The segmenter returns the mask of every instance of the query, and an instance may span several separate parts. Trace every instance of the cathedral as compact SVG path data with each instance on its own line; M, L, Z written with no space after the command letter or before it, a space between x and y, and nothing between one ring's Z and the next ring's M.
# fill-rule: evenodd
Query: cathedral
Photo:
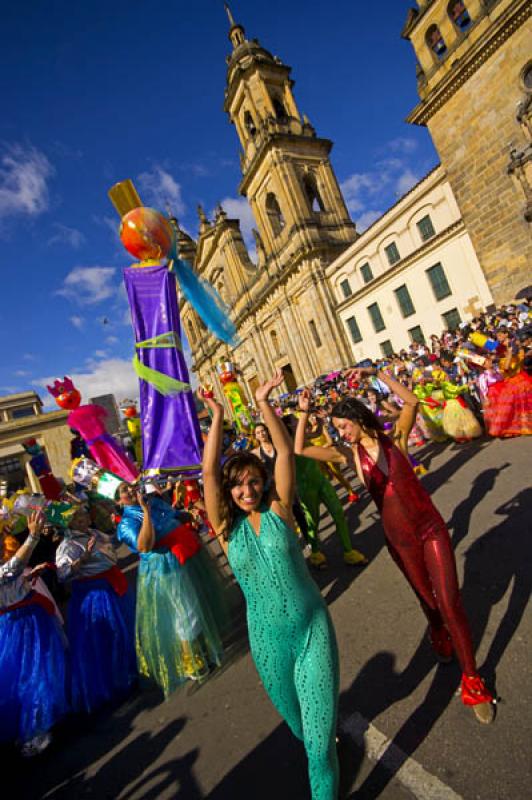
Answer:
M262 47L257 40L247 40L243 26L234 22L229 10L232 52L228 59L224 107L243 147L240 154L242 178L238 190L249 201L255 221L256 264L250 258L240 232L239 220L229 219L221 206L210 221L199 207L200 233L195 243L183 231L179 240L181 257L191 260L197 273L216 288L231 311L241 343L233 352L206 331L188 303L182 306L183 325L193 353L193 368L201 383L215 383L217 361L229 357L237 363L243 384L250 393L274 368L283 370L287 392L322 373L349 363L351 355L344 329L334 315L335 301L324 269L358 237L330 162L331 140L319 137L307 117L301 116L294 98L290 67Z
M188 303L181 301L183 325L193 353L193 369L200 383L218 384L216 365L227 358L236 364L240 381L251 399L257 385L276 369L283 370L287 392L323 374L355 362L363 354L389 353L471 316L486 305L510 301L529 280L532 257L532 62L530 55L532 5L529 0L419 0L409 13L401 36L411 42L417 58L418 106L409 114L408 123L427 126L442 161L436 175L416 186L360 238L349 214L330 160L332 141L319 137L308 118L297 110L290 67L246 35L227 7L232 51L228 58L224 108L240 139L241 195L248 199L255 222L256 259L251 260L236 219L229 219L221 206L210 221L200 206L198 240L179 231L180 253L202 278L214 286L230 309L240 342L233 351L210 334Z

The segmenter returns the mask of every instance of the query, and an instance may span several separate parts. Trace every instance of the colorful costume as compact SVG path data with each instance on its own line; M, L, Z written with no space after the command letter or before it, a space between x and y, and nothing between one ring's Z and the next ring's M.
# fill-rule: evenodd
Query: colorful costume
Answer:
M509 367L503 370L504 380L493 384L488 391L484 415L486 425L489 435L496 437L509 437L532 434L532 377L522 370L523 358L522 354L513 357Z
M504 379L498 371L490 368L491 369L486 369L476 377L476 383L480 399L483 408L484 410L487 404L489 391L492 385Z
M49 460L42 446L33 438L23 441L22 445L30 457L30 465L39 481L41 489L45 497L49 500L58 500L62 493L63 489L57 478L53 475Z
M152 498L150 502L150 511L156 539L154 547L150 552L141 553L137 584L136 637L137 658L140 674L155 681L167 696L188 678L201 678L208 672L208 663L220 665L223 653L220 630L225 620L225 605L218 577L210 562L210 557L203 551L199 538L188 520L188 516L176 511L168 504L158 498ZM140 506L124 506L117 533L119 540L124 541L133 552L138 553L137 542L143 519L143 512Z
M326 606L315 583L311 579L294 533L273 510L263 510L260 516L260 534L256 534L246 516L239 516L229 538L228 559L246 599L250 647L259 676L272 702L297 738L303 740L308 757L310 782L313 800L336 800L338 788L338 766L335 741L339 679L338 655L334 629Z
M60 625L54 613L54 605L47 597L34 591L30 582L23 574L24 564L14 555L10 560L0 566L0 742L17 741L27 746L37 739L46 736L54 725L67 713L65 651L65 642Z
M476 667L469 627L460 596L455 559L446 525L426 491L416 478L406 458L387 436L379 434L379 443L385 455L388 471L387 476L370 457L362 445L358 444L358 454L366 485L381 515L388 550L415 592L429 623L433 643L441 643L449 635L464 675L477 676Z
M344 552L344 560L351 564L363 564L368 563L366 557L352 546L346 519L342 506L335 490L320 469L318 462L300 455L295 455L297 494L305 512L308 531L307 535L313 554L320 554L320 559L313 559L311 554L311 562L317 566L325 563L325 558L320 552L318 535L320 516L320 503L324 504L333 519L336 531L341 541Z
M68 636L71 650L72 676L72 703L74 710L91 713L106 703L124 698L132 687L137 677L134 638L134 603L125 576L116 564L117 558L111 537L92 529L85 533L67 530L57 550L56 557L57 574L60 581L72 583L72 593L68 609ZM85 555L87 543L94 534L97 538L96 545L87 561L74 570L72 564Z
M447 435L456 440L477 438L482 435L482 428L480 424L461 396L468 390L467 385L458 386L450 381L444 379L441 383L441 390L445 399L445 405L443 411L442 425L444 430Z
M253 429L253 423L248 406L248 402L245 396L242 388L238 383L236 377L236 369L232 362L226 361L220 361L217 365L217 369L224 394L230 407L232 416L238 431L246 433Z
M443 402L434 398L433 394L435 387L433 383L416 383L412 390L419 402L421 415L423 419L428 437L436 442L442 442L447 439L447 435L443 429Z

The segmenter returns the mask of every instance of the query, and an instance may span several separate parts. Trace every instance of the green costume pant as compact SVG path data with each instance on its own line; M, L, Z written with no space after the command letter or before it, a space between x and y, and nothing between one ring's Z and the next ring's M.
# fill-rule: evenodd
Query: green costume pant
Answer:
M259 535L255 533L246 517L242 516L237 520L229 538L228 559L246 599L250 647L259 676L269 697L296 737L303 741L307 754L312 800L337 800L339 770L335 743L339 681L339 666L335 634L331 618L318 588L310 576L295 533L279 516L270 510L265 510L261 515Z
M313 553L319 551L319 543L318 534L320 515L319 506L323 503L332 517L344 551L348 552L352 549L347 522L342 505L333 486L320 470L319 463L311 459L296 455L296 474L297 492L306 516L308 527L308 539Z

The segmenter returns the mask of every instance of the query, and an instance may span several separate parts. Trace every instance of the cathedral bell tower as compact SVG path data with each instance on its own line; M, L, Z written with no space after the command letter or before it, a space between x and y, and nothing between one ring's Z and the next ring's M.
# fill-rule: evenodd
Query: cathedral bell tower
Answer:
M229 37L233 50L227 61L227 81L224 107L236 129L242 148L240 156L242 175L239 192L248 199L258 228L258 244L273 271L282 270L296 258L318 254L327 264L357 238L355 226L350 218L329 158L332 142L318 137L306 116L301 117L292 92L294 83L290 77L291 69L261 46L256 39L248 40L243 27L235 22L230 10L226 4L230 25Z

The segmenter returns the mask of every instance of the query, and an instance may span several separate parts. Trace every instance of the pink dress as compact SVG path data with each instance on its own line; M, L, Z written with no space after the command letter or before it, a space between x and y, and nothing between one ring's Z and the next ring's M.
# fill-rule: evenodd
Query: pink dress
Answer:
M107 432L104 420L107 414L103 407L95 404L89 404L81 406L70 413L68 417L68 425L78 431L86 443L93 459L102 468L108 470L128 482L134 482L138 477L138 471L133 463L111 435Z

